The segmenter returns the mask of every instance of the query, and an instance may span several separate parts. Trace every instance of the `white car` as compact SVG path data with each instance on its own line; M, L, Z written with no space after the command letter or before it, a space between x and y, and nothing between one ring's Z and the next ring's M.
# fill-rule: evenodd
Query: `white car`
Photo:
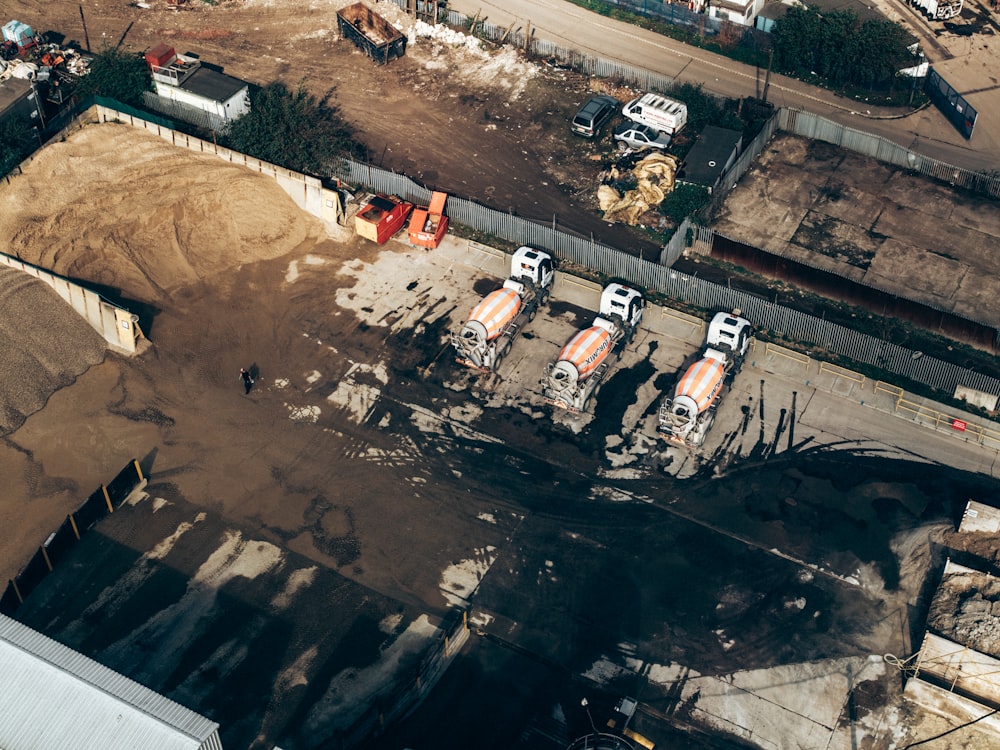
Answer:
M665 149L671 144L671 137L648 126L626 120L614 128L614 139L632 148L641 149L646 148Z

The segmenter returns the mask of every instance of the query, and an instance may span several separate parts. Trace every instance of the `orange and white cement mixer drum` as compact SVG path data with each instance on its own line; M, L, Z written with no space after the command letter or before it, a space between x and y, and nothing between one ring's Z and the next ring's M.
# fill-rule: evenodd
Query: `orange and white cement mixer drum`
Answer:
M581 379L586 377L601 364L612 349L612 343L611 334L604 328L594 326L579 332L564 346L559 355L559 360L571 362L576 368Z
M471 312L468 320L480 322L487 330L487 340L491 340L504 331L506 327L517 315L521 306L521 299L515 290L502 288L486 296Z
M694 400L700 413L712 405L721 390L725 374L723 364L717 360L709 358L704 358L692 365L679 382L675 391L676 396L686 395Z

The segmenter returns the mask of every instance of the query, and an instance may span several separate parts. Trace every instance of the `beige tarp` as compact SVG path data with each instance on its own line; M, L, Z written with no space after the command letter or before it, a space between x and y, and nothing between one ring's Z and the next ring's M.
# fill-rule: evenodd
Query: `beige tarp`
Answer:
M639 217L662 202L667 194L673 190L677 161L675 157L657 152L649 154L637 163L631 172L637 179L636 188L628 191L622 196L610 185L602 184L598 189L598 201L606 221L634 225L638 223ZM616 179L618 174L614 167L611 172L612 179Z

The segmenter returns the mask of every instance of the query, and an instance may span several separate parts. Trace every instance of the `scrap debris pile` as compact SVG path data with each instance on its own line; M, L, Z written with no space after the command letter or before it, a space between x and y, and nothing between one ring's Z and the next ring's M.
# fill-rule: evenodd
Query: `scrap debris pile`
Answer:
M622 223L635 226L643 222L643 217L658 206L674 188L674 180L678 165L676 157L658 152L649 154L637 162L631 169L621 168L620 163L613 166L602 175L601 184L598 189L598 201L606 221L613 223Z
M0 81L15 78L41 83L52 82L56 84L69 76L77 78L89 73L90 58L83 55L75 48L46 42L43 37L36 34L30 26L15 20L2 25L3 38L0 42Z

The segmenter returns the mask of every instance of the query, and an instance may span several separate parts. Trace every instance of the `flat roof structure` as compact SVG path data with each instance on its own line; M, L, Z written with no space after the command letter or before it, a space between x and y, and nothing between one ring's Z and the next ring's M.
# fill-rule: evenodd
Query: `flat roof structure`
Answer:
M703 130L685 159L683 181L709 187L714 187L718 179L730 164L735 152L742 140L742 133L708 124Z
M149 750L221 750L218 724L30 628L11 618L0 615L0 748L7 750L49 750L53 748L73 748L77 750L133 750L140 747Z
M12 77L0 81L0 118L19 101L25 97L32 89L32 84L28 80Z
M247 83L241 80L204 66L199 68L180 84L180 87L197 95L220 102L225 102L241 90L247 87Z

